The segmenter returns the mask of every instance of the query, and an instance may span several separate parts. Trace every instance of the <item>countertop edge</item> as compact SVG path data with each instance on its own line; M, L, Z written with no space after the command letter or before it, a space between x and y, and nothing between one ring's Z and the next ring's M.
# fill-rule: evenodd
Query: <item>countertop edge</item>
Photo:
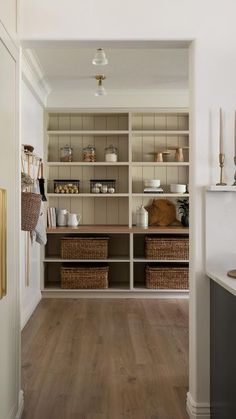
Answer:
M214 268L211 264L207 267L206 271L206 275L229 292L235 296L236 296L236 279L227 276L227 272L232 269L236 269L236 258L232 259L233 258L230 258L226 260L224 264L214 266Z

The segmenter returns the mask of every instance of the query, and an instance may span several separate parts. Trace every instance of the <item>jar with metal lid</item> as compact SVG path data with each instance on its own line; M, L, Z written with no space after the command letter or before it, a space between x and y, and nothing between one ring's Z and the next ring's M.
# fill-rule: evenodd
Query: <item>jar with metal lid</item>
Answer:
M108 162L117 162L118 158L118 149L114 145L110 145L105 148L105 161Z
M71 146L66 145L66 146L60 148L60 161L63 162L72 162L73 160L73 148L69 147Z
M86 162L95 162L96 160L96 148L93 146L89 145L83 148L83 161Z

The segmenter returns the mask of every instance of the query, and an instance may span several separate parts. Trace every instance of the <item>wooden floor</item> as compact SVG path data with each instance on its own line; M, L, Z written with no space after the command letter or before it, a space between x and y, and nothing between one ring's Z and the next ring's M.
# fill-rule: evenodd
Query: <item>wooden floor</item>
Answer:
M54 299L42 301L24 330L22 340L22 383L25 396L25 406L24 419L186 419L185 403L188 384L188 300L124 299L111 300L91 299L70 299L58 300Z

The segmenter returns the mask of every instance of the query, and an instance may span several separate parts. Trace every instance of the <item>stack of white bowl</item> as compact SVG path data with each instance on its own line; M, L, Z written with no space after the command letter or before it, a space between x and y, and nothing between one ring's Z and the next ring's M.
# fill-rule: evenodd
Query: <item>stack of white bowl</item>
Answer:
M183 194L186 193L186 185L184 184L170 184L170 192L173 193Z
M163 193L163 189L160 186L160 180L158 179L146 179L144 182L144 193Z

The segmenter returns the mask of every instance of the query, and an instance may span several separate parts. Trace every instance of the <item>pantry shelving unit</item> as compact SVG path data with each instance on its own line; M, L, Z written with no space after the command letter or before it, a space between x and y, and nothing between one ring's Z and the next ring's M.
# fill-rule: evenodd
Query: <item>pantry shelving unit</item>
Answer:
M170 147L189 147L189 116L188 109L159 109L126 111L114 110L47 110L45 117L45 175L47 179L46 190L49 206L67 208L70 212L82 214L82 223L78 228L60 227L47 229L48 242L42 254L42 274L41 289L45 297L117 296L140 297L142 294L147 297L164 296L187 296L188 290L147 290L144 281L144 268L147 263L187 264L188 260L150 261L144 258L144 240L146 235L180 235L188 236L189 230L179 225L164 228L154 227L143 229L135 226L135 217L136 207L142 204L147 205L155 198L167 198L176 203L177 198L189 197L189 194L170 194L169 184L174 183L189 184L189 149L184 149L184 162L176 162L174 150L167 156L167 160L159 163L154 161L153 153L166 150ZM60 258L60 239L67 235L99 236L104 235L109 237L109 257L105 261L90 260L89 263L109 263L109 288L105 290L64 290L60 288L60 266L69 263L88 263L88 260L65 260ZM53 183L54 179L80 179L80 194L55 194ZM109 179L116 179L116 192L112 194L90 194L90 179ZM159 178L165 193L159 194L143 194L144 179ZM104 162L104 150L110 143L118 147L118 162ZM96 162L82 162L82 148L90 144L96 147ZM73 162L60 162L60 148L66 145L73 147Z

